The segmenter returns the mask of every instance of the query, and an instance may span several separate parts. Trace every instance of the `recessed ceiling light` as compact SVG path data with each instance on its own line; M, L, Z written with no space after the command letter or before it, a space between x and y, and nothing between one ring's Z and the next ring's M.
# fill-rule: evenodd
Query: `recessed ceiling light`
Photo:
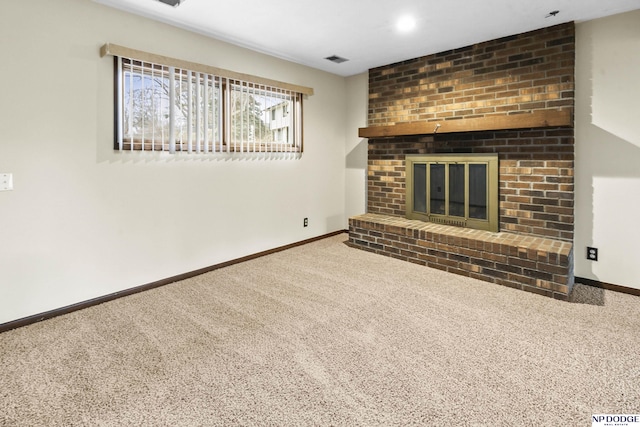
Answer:
M348 59L335 55L330 56L323 59L325 59L335 63L338 64L348 61Z
M416 27L416 21L412 16L406 15L402 17L397 21L396 28L401 32L408 32L412 30Z

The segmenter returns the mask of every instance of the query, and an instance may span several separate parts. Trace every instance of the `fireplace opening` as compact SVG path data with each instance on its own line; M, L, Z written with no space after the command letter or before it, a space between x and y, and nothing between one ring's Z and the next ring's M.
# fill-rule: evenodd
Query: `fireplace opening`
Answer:
M499 227L498 216L498 192L499 188L498 177L498 154L441 154L424 155L407 155L405 160L406 174L406 218L497 232Z

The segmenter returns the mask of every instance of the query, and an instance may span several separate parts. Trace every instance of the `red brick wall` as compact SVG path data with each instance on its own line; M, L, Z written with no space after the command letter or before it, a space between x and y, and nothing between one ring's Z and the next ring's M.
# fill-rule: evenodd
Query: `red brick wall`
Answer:
M499 180L500 230L525 234L569 240L573 240L573 206L574 202L573 151L573 129L560 128L491 132L481 132L373 140L369 141L368 176L368 212L400 216L405 216L405 172L404 159L406 154L449 153L463 152L478 153L498 152L500 161Z
M552 108L573 108L574 86L575 29L573 22L512 36L369 70L369 105L368 120L369 126L388 125L405 122L447 120L519 113Z
M570 23L369 70L369 124L373 126L420 120L452 120L493 115L517 114L545 108L566 108L573 111L574 53L574 25ZM405 179L404 158L406 154L427 153L498 153L500 161L500 230L529 235L555 238L569 241L573 239L574 183L573 179L574 137L573 127L529 129L416 136L369 140L368 195L368 212L400 216L405 216Z

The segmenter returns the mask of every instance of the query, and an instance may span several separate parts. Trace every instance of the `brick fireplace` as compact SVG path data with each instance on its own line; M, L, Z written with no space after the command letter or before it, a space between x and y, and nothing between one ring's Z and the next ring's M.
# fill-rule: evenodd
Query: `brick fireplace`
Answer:
M566 300L573 284L572 258L574 190L574 142L573 119L574 91L574 24L569 23L410 60L370 70L368 127L360 129L360 135L369 138L367 214L350 219L350 244L355 247L504 285ZM405 219L406 177L404 160L407 154L430 154L435 153L497 153L499 158L499 232L495 233Z

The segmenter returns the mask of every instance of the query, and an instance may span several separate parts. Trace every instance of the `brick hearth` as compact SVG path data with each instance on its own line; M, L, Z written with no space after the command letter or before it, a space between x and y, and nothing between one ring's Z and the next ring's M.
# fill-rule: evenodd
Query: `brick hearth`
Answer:
M349 245L361 249L426 266L563 300L567 300L573 284L573 256L571 243L552 239L506 233L495 233L479 230L441 225L391 216L375 214L364 214L349 219Z

